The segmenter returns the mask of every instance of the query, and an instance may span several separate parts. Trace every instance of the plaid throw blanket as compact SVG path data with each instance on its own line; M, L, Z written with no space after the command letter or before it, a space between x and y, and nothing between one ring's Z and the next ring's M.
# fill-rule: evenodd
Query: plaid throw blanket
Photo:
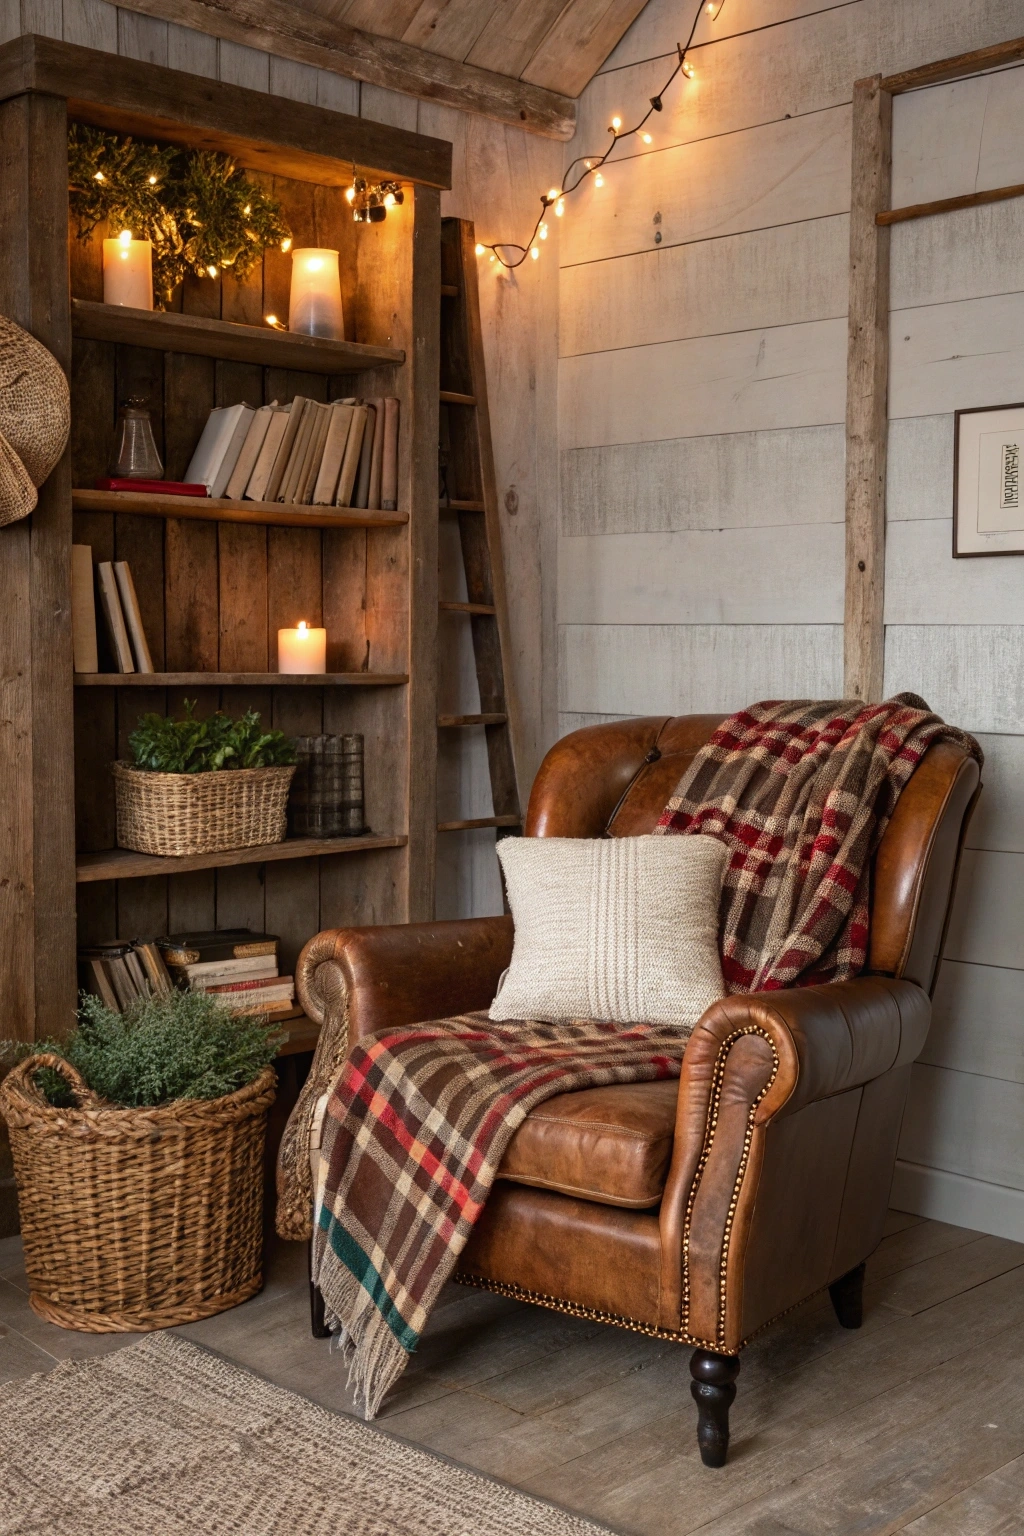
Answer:
M591 1021L495 1023L481 1013L379 1033L353 1045L332 1090L324 1119L313 1244L313 1273L340 1333L353 1382L371 1418L408 1359L485 1203L505 1149L530 1109L554 1094L594 1086L678 1076L686 1039L684 1031L652 1026L622 1027ZM716 835L732 849L721 907L724 971L731 991L749 991L853 976L866 961L868 864L901 789L930 743L941 737L958 740L981 759L974 741L947 727L911 694L878 706L843 703L758 704L728 720L697 755L662 817L659 832Z
M867 955L870 863L901 791L929 746L938 739L953 740L982 762L982 751L972 736L946 725L918 696L907 693L870 707L857 702L759 702L725 721L695 758L660 819L657 832L713 835L725 841L731 853L723 885L719 930L724 980L729 991L746 993L851 979L863 969Z

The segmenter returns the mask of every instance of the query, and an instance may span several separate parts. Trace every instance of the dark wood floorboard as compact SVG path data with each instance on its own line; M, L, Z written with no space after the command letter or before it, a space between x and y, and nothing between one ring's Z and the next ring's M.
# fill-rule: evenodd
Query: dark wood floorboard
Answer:
M448 1287L407 1370L381 1412L382 1428L637 1536L844 1536L905 1531L915 1536L1008 1536L1024 1529L1024 1245L892 1211L880 1247L868 1266L865 1327L852 1333L838 1327L826 1295L813 1298L744 1351L729 1464L721 1472L704 1469L697 1456L685 1348L458 1287ZM338 1352L309 1335L304 1248L278 1243L270 1250L264 1291L245 1306L178 1331L230 1359L337 1412L355 1411ZM68 1333L40 1321L30 1309L19 1239L0 1240L0 1381L20 1378L68 1358L87 1358L129 1345L134 1337Z

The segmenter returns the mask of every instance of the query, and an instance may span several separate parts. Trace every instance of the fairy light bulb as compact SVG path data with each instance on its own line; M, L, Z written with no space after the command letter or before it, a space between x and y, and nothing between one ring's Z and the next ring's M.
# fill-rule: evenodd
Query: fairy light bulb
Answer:
M105 178L104 174L100 171L97 171L95 174L93 179L99 182L103 182Z
M484 245L478 242L475 247L475 253L478 257L483 255L486 249Z
M547 195L549 201L554 202L560 198L561 194L559 188L551 188Z
M344 195L347 202L351 204L354 200L356 195L354 186L349 186L345 191Z
M384 195L384 206L389 209L395 207L395 197L394 193L389 191Z
M540 252L538 247L535 246L531 248L530 253L531 258L535 260L539 258Z
M292 245L292 241L291 237L287 237L282 240L280 246L282 252L286 253L291 250Z
M648 145L652 143L652 137L649 133L645 132L641 136L643 142Z
M618 132L622 125L622 119L618 116L613 117L611 126L614 132Z
M688 61L684 61L682 67L682 71L687 78L694 79L696 72L694 66Z
M717 7L715 1L716 0L709 0L705 7L708 15L712 17L716 14Z
M594 178L594 185L599 188L604 185L604 179L601 173L599 171Z
M214 265L209 265L207 268L207 272L210 278L216 278L218 274L218 268Z
M275 314L267 314L264 318L267 325L275 329L282 330L287 329Z
M150 175L148 179L148 184L152 186L157 184L157 177L154 175ZM247 213L249 212L248 207L245 211Z

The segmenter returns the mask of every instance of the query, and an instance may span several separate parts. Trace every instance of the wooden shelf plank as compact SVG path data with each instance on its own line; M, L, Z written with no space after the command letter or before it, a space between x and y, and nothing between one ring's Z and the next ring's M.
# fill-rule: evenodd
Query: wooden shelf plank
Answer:
M452 500L439 503L439 512L485 512L485 503L481 500Z
M505 815L438 823L437 832L459 831L486 828L519 827L522 823L517 815Z
M73 679L76 687L182 687L235 686L274 687L283 686L334 687L401 686L409 681L408 674L376 674L368 672L328 674L238 673L201 671L174 673L76 673Z
M468 406L476 406L476 397L472 395L453 391L440 390L440 399L441 403Z
M196 870L370 851L405 846L408 840L405 836L386 836L371 834L357 837L328 839L306 838L287 839L280 843L220 852L167 857L150 856L124 849L113 849L78 855L76 877L78 883L180 873Z
M439 728L453 728L483 725L495 725L508 723L506 714L492 712L475 714L457 715L439 715L437 723Z
M172 312L149 311L76 299L72 301L72 332L78 337L309 372L337 375L405 362L404 350L305 336L268 327L246 325Z
M321 1031L321 1026L307 1016L299 1007L290 1014L277 1016L273 1021L286 1037L277 1051L277 1056L285 1056L315 1050Z
M73 509L79 511L105 511L155 517L292 527L341 528L387 528L406 525L410 519L405 512L378 513L351 509L296 506L277 503L168 495L76 489L72 491Z
M496 612L495 606L479 603L440 600L438 605L440 610L487 616L494 616Z

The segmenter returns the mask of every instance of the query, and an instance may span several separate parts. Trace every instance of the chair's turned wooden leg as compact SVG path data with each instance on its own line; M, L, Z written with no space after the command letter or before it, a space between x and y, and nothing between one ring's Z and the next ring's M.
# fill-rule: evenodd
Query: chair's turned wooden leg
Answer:
M323 1294L312 1278L312 1243L308 1247L308 1262L311 1320L311 1330L313 1338L329 1338L332 1334L325 1321L325 1306Z
M856 1329L861 1327L863 1319L863 1288L866 1264L862 1263L829 1286L829 1292L838 1321L845 1329Z
M709 1467L722 1467L726 1462L729 1440L729 1410L736 1396L735 1382L740 1368L739 1358L697 1348L691 1358L690 1367L692 1378L691 1391L698 1408L697 1438L702 1462Z

